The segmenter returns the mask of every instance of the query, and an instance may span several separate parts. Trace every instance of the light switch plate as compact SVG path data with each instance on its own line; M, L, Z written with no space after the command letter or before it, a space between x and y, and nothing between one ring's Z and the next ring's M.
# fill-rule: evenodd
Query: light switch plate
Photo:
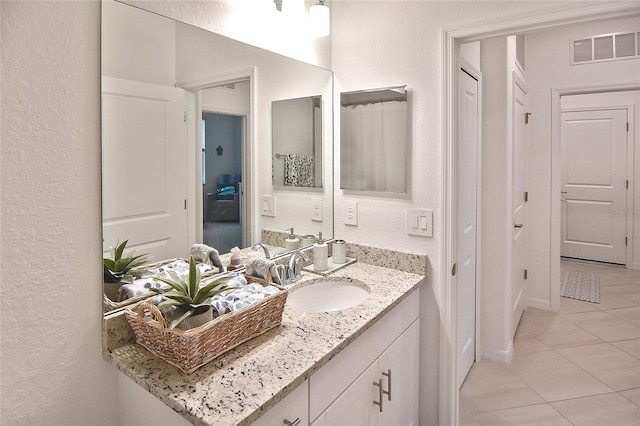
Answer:
M265 216L276 217L276 202L274 197L269 195L262 195L261 198L261 215Z
M345 225L357 226L357 222L358 210L357 202L353 201L348 201L344 203L344 209L345 213L344 220Z
M429 237L433 237L433 213L431 210L423 209L407 209L407 232L409 235L413 235Z
M321 198L312 198L311 201L311 208L312 206L311 213L311 220L314 221L322 222L323 220L323 199Z

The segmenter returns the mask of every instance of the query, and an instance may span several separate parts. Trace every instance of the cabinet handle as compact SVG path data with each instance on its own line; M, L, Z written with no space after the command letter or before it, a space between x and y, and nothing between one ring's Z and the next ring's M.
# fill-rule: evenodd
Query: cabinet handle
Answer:
M297 418L292 422L287 419L283 420L283 424L287 426L299 426L301 422L300 418Z
M386 373L384 372L383 371L382 375L387 377L387 382L388 384L387 391L383 391L383 394L386 394L388 397L388 401L391 401L391 389L392 391L391 384L391 380L392 382L391 375L391 371L389 368Z
M374 400L372 404L377 405L379 406L379 412L383 412L383 394L384 392L382 386L382 379L380 378L377 382L373 382L373 385L378 387L379 393L379 402Z

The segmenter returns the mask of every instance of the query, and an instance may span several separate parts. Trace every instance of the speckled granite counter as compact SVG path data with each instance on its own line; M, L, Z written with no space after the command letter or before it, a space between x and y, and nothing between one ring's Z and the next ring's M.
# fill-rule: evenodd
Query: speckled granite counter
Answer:
M254 421L288 394L417 288L423 280L423 276L363 263L355 263L329 276L355 278L367 284L371 292L369 298L359 305L345 310L328 313L305 313L285 305L282 325L235 348L189 375L152 355L139 345L128 344L106 353L105 357L121 371L168 406L195 425L247 425ZM318 278L315 274L305 273L302 282Z

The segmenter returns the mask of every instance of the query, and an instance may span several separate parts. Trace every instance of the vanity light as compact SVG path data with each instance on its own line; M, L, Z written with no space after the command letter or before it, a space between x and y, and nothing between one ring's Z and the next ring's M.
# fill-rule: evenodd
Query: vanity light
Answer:
M317 0L316 5L310 7L310 12L311 24L313 28L315 34L320 37L328 36L330 32L330 12L329 8L325 4L325 0Z

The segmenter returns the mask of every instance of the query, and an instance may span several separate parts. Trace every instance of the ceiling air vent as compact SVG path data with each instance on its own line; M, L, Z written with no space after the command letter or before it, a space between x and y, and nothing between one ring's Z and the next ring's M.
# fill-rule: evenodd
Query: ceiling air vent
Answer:
M571 49L571 65L575 65L587 63L600 62L625 59L633 59L640 58L639 46L640 44L640 32L634 32L630 33L620 33L599 35L587 38L572 40Z

